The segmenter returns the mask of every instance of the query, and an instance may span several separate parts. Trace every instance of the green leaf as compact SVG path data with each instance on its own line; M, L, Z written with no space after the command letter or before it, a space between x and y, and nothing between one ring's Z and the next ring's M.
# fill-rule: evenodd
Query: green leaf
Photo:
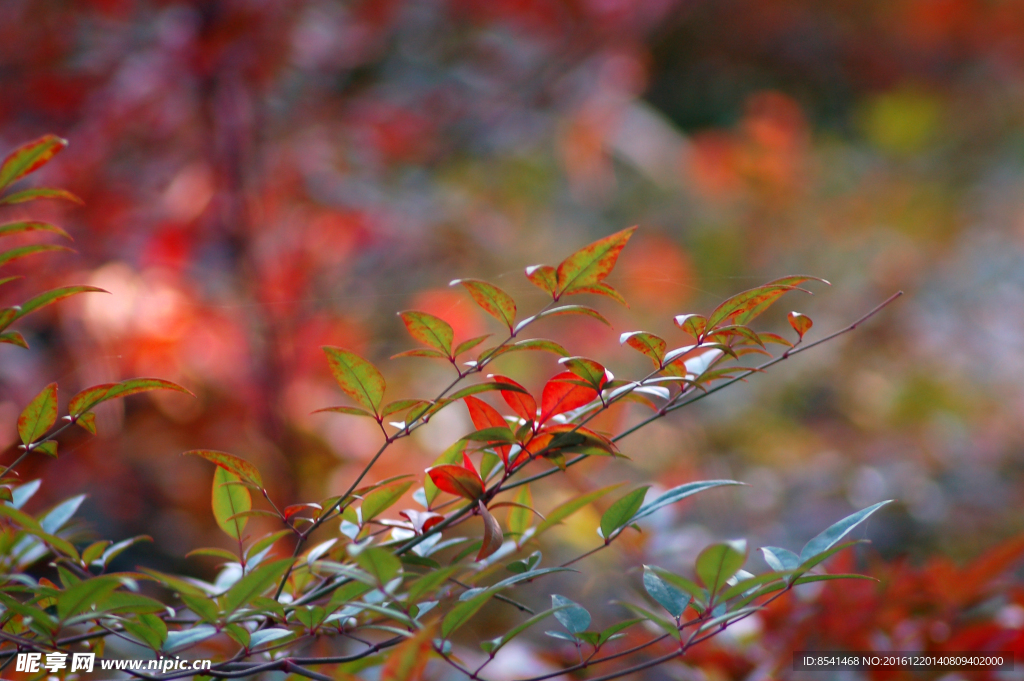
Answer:
M579 356L574 356L560 359L558 363L563 366L576 376L582 379L587 386L592 387L596 390L600 389L608 380L606 370L604 366L597 362L588 358Z
M374 518L397 502L401 497L413 484L412 480L393 482L376 489L365 496L362 505L362 519L364 523Z
M11 331L0 334L0 343L11 344L27 349L29 348L27 342L22 334L16 331Z
M496 591L492 589L485 589L484 591L465 601L460 602L452 608L442 620L441 631L442 636L447 638L455 631L464 624L474 615L492 598Z
M491 349L481 353L481 360L486 359L492 359L511 352L526 351L541 351L550 352L562 357L566 357L570 355L569 351L559 344L553 341L545 339L527 339L521 341Z
M645 565L643 580L645 589L650 596L675 618L678 619L691 601L691 596L669 584L650 568Z
M607 642L614 636L625 629L644 620L641 619L631 619L610 626L600 632L597 645L600 646Z
M834 545L828 549L813 556L800 564L797 572L801 574L808 571L829 558L836 553L857 544L863 543L867 543L867 540L857 540Z
M177 384L163 379L149 378L136 378L114 383L102 384L88 388L73 396L68 404L68 410L71 415L76 417L90 411L97 405L110 399L121 398L145 392L161 389L171 390L184 393L194 397L194 394Z
M452 328L446 321L430 314L418 311L406 311L399 314L409 333L416 340L442 353L447 357L452 356L452 345L454 338L454 333Z
M556 507L546 514L546 519L539 524L533 536L538 536L574 513L618 487L623 483L617 483L566 501Z
M0 199L0 204L5 204L12 205L40 199L61 199L82 205L84 202L77 196L72 193L62 189L46 188L34 188L13 193Z
M18 418L17 427L22 441L26 446L34 442L47 432L55 423L58 415L57 394L57 383L51 383L32 399Z
M623 296L615 289L607 283L602 282L583 286L575 286L562 292L563 296L587 293L601 295L610 298L626 307L629 307L627 302Z
M554 267L547 265L533 265L525 268L525 273L528 280L555 298L558 286L557 281L557 273Z
M602 516L600 523L601 536L607 540L612 539L619 530L629 524L643 503L646 493L650 486L643 486L626 494L611 505Z
M400 352L390 356L390 359L404 358L409 357L416 357L440 359L447 361L451 359L447 353L437 350L429 348L418 348L411 350Z
M312 412L313 414L320 413L338 413L342 414L360 416L372 418L376 419L376 416L370 412L356 407L340 406L333 406L335 407L330 407L318 409Z
M400 560L390 552L382 548L373 546L363 549L356 557L356 562L382 586L395 577L401 569Z
M215 547L202 547L188 552L185 556L186 559L196 556L206 556L218 558L233 562L238 562L238 556L224 549Z
M423 576L412 582L409 586L407 596L407 602L411 603L419 600L429 594L433 594L433 592L461 567L457 565L451 565L441 569L428 572Z
M509 642L521 633L533 625L546 619L555 613L571 607L567 604L562 606L556 607L543 611L532 616L528 619L514 627L503 635L499 639L494 647L488 652L492 655Z
M801 561L806 561L811 558L826 551L836 544L853 529L882 507L893 500L885 500L852 514L832 525L807 543L801 552L800 557Z
M507 522L509 533L514 536L519 537L529 528L532 521L532 513L533 501L529 484L520 486L516 493L515 500L516 505L510 508L508 515Z
M640 615L643 619L651 621L657 625L664 631L678 640L681 640L681 633L678 626L674 623L640 606L631 603L620 601L616 601L616 603L626 608L635 614Z
M744 579L731 586L721 594L720 601L727 601L737 596L744 594L754 588L770 582L780 581L786 577L787 573L768 572L764 574Z
M233 473L240 478L250 481L258 487L263 488L263 481L257 468L249 462L241 458L228 453L214 450L188 450L182 455L192 455L201 457Z
M163 644L162 649L164 652L173 653L210 638L218 633L216 628L207 624L202 624L186 629L169 632Z
M649 569L654 572L665 581L671 584L690 596L693 600L695 607L702 609L707 596L706 591L690 580L658 567L644 565L645 570Z
M743 565L746 559L746 540L739 540L714 544L705 548L697 557L695 568L697 576L713 596Z
M586 609L569 599L557 594L551 595L552 603L552 607L558 610L553 613L556 619L571 633L576 635L586 631L591 623L591 617L589 613Z
M70 240L70 236L66 231L59 227L50 223L38 221L20 221L0 225L0 237L22 233L42 231L57 234Z
M67 146L68 141L55 135L49 134L23 145L16 149L7 156L0 167L0 191L14 182L39 168Z
M46 252L64 251L73 252L72 249L63 246L47 244L34 244L8 250L0 253L0 266L31 255Z
M218 525L226 534L235 539L241 539L246 522L246 517L230 519L238 514L251 510L252 506L251 496L248 489L238 483L242 478L224 468L218 466L215 470L212 489L212 507L215 519Z
M248 574L244 576L229 589L222 598L222 602L225 612L233 613L273 587L275 588L280 580L287 572L292 563L292 558L286 558L268 563L264 563Z
M755 607L742 608L714 617L702 623L697 631L702 632L717 626L725 626L734 621L745 617L761 609L760 605Z
M762 552L765 562L774 570L782 572L796 570L800 564L800 557L787 549L776 547L763 547L759 550Z
M502 382L497 380L496 382L482 383L468 386L453 393L446 398L447 400L454 401L473 395L485 392L495 391L514 392L529 394L525 389L516 384Z
M419 399L405 399L391 402L384 406L381 412L381 417L384 418L394 414L406 411L413 408L431 404L428 401ZM362 412L368 416L371 414Z
M465 340L457 345L453 352L453 356L458 356L478 346L491 336L493 334L486 334Z
M651 359L655 366L659 368L662 366L667 345L665 340L653 334L641 331L621 333L619 340L620 344L625 344L641 353Z
M12 318L0 326L0 328L4 328L8 325L32 312L77 294L88 292L98 292L109 293L103 289L91 286L69 286L50 290L34 297L23 303Z
M121 584L119 580L110 576L100 576L85 580L63 591L57 599L57 614L61 621L66 620L70 617L85 611L101 601Z
M458 279L451 282L450 285L461 284L468 291L475 302L486 312L507 326L511 332L514 327L517 308L515 303L511 296L499 288L487 282L474 279Z
M602 315L592 308L581 305L563 305L558 307L549 309L527 318L521 321L514 329L514 333L518 333L527 326L532 323L543 318L567 315L579 315L588 316L597 320L610 327L613 325Z
M293 634L290 630L282 628L267 628L252 632L250 639L250 649L255 649L260 645L284 638Z
M666 506L708 489L721 486L743 484L732 480L712 480L708 481L693 482L678 486L667 491L642 506L626 524L630 524L650 515Z
M436 625L430 625L422 629L405 640L390 652L380 674L380 681L416 681L422 678L425 667L431 657L435 655L433 640Z
M331 370L342 391L363 406L377 414L379 413L385 389L385 382L383 377L374 365L356 354L342 348L324 345L323 349L327 355Z
M603 238L575 252L560 263L555 272L558 292L564 292L574 288L596 284L608 276L611 272L621 251L636 230L634 226Z
M6 608L6 609L21 615L26 618L30 618L47 632L53 632L57 630L58 626L55 620L44 611L32 605L18 601L4 593L0 591L0 601Z
M674 321L677 326L696 340L701 340L707 328L707 320L704 316L697 314L682 314L674 317Z

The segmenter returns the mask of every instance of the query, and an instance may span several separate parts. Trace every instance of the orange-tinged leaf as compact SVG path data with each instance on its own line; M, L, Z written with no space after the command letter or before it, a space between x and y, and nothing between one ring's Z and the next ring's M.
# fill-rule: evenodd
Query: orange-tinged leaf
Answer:
M252 510L251 496L248 489L237 483L242 479L225 468L217 466L214 474L212 490L212 508L215 520L220 528L231 537L240 540L247 521L246 517L238 515Z
M517 333L531 323L540 319L553 316L574 315L581 315L588 316L597 320L610 327L611 323L602 315L597 311L592 308L581 305L565 305L550 309L521 321L513 331Z
M136 378L114 383L102 384L88 388L72 397L68 405L68 411L73 416L78 416L90 410L97 405L110 399L121 398L144 392L161 389L172 390L194 396L190 391L175 383L163 379L149 378Z
M457 357L457 356L474 348L479 345L492 335L490 334L486 334L469 339L458 344L453 351L453 355Z
M514 326L517 308L515 303L511 296L499 288L487 282L474 279L460 279L452 281L450 285L461 284L468 291L475 302L486 312L507 326L511 332Z
M416 340L442 353L447 357L451 357L454 334L452 327L444 320L424 312L416 311L406 311L399 314L409 333Z
M58 415L57 394L57 383L51 383L32 399L18 418L17 425L18 431L23 443L27 445L35 441L47 432L55 423Z
M619 339L620 344L625 344L647 356L653 362L656 367L661 367L663 362L667 346L666 341L654 334L641 331L622 333Z
M605 367L596 361L583 357L578 356L559 359L559 364L563 365L572 373L597 390L601 390L609 380L609 373Z
M69 286L50 290L33 297L21 305L11 320L0 322L0 328L4 328L9 324L37 310L77 294L88 292L98 292L109 293L106 290L91 286Z
M0 343L11 344L27 349L29 348L28 344L21 333L17 331L10 331L8 332L0 333Z
M0 191L14 182L39 168L67 146L67 141L55 135L48 134L24 145L16 149L7 156L0 167Z
M430 479L439 490L471 500L479 499L483 493L483 484L480 477L464 467L451 464L444 464L426 469Z
M87 412L78 416L75 422L79 426L86 430L93 435L97 435L96 420L95 412Z
M487 377L499 383L504 383L516 386L520 388L522 392L502 390L501 395L505 401L516 414L525 420L530 421L537 419L537 405L533 396L528 393L524 387L506 376L492 374Z
M417 357L441 359L446 360L450 359L446 353L430 348L419 348L405 351L394 354L389 359L393 359L411 357Z
M582 386L572 382L578 380L575 374L571 372L564 372L552 378L544 387L542 397L540 423L545 423L553 416L584 406L598 397L597 391L592 388Z
M340 347L324 346L332 373L343 392L363 406L379 415L386 385L383 377L374 365L356 354Z
M63 199L80 205L85 203L79 197L68 191L60 189L48 188L34 188L13 193L0 199L0 204L16 204L41 199Z
M548 265L533 265L525 268L525 272L529 281L554 297L555 299L557 290L557 274L555 268Z
M793 329L797 332L799 337L802 339L804 335L813 325L813 321L808 317L799 312L791 311L788 316L788 320Z
M428 661L434 655L433 640L436 628L436 623L431 623L396 647L389 655L387 661L381 671L380 681L420 681Z
M13 222L0 225L0 237L22 233L42 231L57 234L70 240L71 236L63 229L55 225L46 222L36 221L22 221L20 222Z
M703 336L707 327L707 320L704 316L697 314L684 314L678 315L674 318L675 324L681 329L699 341Z
M570 354L563 346L553 341L546 339L526 339L509 345L505 345L487 350L483 351L480 356L481 359L492 359L511 352L526 351L542 351L549 352L564 357Z
M758 334L748 327L740 325L730 325L728 326L720 327L706 334L704 339L719 342L725 342L725 339L732 338L741 338L764 348L764 344Z
M713 329L732 317L733 323L743 325L748 323L763 312L786 292L793 290L804 290L797 288L799 284L812 279L828 283L827 281L806 275L795 275L777 279L762 286L739 293L731 297L718 306L709 317L707 323L707 328Z
M72 249L63 246L47 244L35 244L12 249L0 253L0 266L19 259L42 252L65 251L73 252Z
M636 229L634 226L603 238L575 252L560 263L556 271L557 290L560 294L575 288L589 286L599 283L610 274L620 253Z
M793 343L782 337L777 334L766 332L759 332L759 337L766 343L773 343L783 345L789 347L793 347Z
M342 414L367 417L372 418L376 418L373 414L365 410L356 407L340 406L333 406L335 407L330 407L318 409L312 412L313 414L320 413L338 413Z
M183 455L192 455L201 457L233 473L240 478L248 480L260 488L264 487L261 476L257 468L251 463L237 456L224 452L213 450L190 450L183 453Z
M483 542L476 558L477 561L481 561L494 554L502 545L504 538L500 525L482 502L478 500L478 512L483 520L484 528Z
M583 286L574 287L561 293L561 295L573 295L585 293L592 293L610 298L626 307L630 307L625 299L618 291L608 284L600 281L599 283Z

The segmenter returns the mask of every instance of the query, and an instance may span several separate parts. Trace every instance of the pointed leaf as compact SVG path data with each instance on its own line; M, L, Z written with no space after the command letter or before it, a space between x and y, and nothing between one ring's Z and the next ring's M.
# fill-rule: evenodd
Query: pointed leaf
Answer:
M529 484L520 486L516 494L515 501L516 505L509 509L507 521L509 533L519 538L529 528L532 521L532 515L531 510L533 506L532 495Z
M699 554L696 561L695 570L698 577L711 594L717 593L726 582L730 578L742 567L746 559L746 541L740 540L713 544L707 547Z
M0 167L0 191L14 182L39 168L67 146L68 141L54 135L48 134L24 145L16 149L7 156Z
M17 422L18 431L23 443L27 445L34 442L47 432L55 423L58 415L57 394L57 383L51 383L35 396L20 415Z
M0 225L0 237L21 233L41 231L57 234L70 240L71 238L67 232L58 226L46 222L34 221L23 221L21 222L13 222Z
M109 293L103 289L91 286L70 286L55 289L45 292L34 297L22 304L12 320L6 324L8 324L21 318L34 311L74 295L87 292L98 292Z
M401 569L401 564L398 558L389 551L379 547L372 546L364 549L356 556L356 560L360 567L373 577L379 585L383 586L397 576Z
M312 412L313 414L320 413L335 413L358 416L376 419L376 416L368 411L356 407L340 406L333 406L335 407L330 407L318 409Z
M525 273L529 281L543 290L555 299L558 286L557 281L557 274L555 268L547 265L533 265L525 268Z
M40 199L63 199L80 205L85 203L80 198L72 193L62 189L46 188L34 188L13 193L0 199L0 204L5 204L12 205Z
M520 321L512 332L517 333L530 324L540 319L554 316L573 315L581 315L590 317L596 319L611 328L611 323L602 315L597 311L592 308L581 305L565 305L549 309Z
M643 486L626 494L611 505L602 516L600 523L601 536L607 540L613 538L617 531L628 525L631 520L642 505L649 486Z
M622 295L616 289L604 282L582 286L575 286L562 292L563 296L587 293L601 295L610 298L626 307L630 307Z
M374 365L354 353L339 347L324 346L332 373L343 392L366 408L378 415L385 390L385 382L383 377Z
M653 334L641 331L622 333L619 340L620 344L626 344L645 355L653 362L656 367L661 367L664 359L667 346L666 341L659 337Z
M248 489L237 483L241 478L224 468L218 466L215 470L212 491L212 507L215 519L219 527L227 534L235 539L241 539L243 530L247 522L245 517L230 519L238 514L251 510L252 506L251 496Z
M272 588L276 588L280 580L287 572L292 563L293 558L287 558L262 564L235 583L222 598L223 608L231 614Z
M428 468L427 472L431 480L439 490L474 501L480 498L483 492L483 483L479 476L461 466L446 464Z
M218 633L216 628L208 624L202 624L178 631L169 631L162 647L163 651L169 653L177 652L212 637Z
M65 620L72 616L88 610L120 586L120 581L114 577L106 576L101 576L82 581L70 587L60 594L57 600L57 614L61 621Z
M546 514L546 518L537 528L533 536L536 537L587 505L620 486L621 483L605 487L569 500L560 504Z
M552 607L558 609L554 614L555 618L571 633L575 635L586 631L591 623L591 617L589 613L586 609L569 599L557 594L551 595L552 603Z
M675 503L694 494L716 487L730 485L739 485L743 483L730 480L713 480L707 481L693 482L678 486L667 491L642 506L630 520L628 524L648 516L665 506Z
M484 502L477 500L478 512L483 520L484 529L483 542L480 550L476 558L477 562L483 560L496 552L502 545L504 538L499 524L483 503Z
M406 311L399 314L409 333L416 340L447 355L451 357L454 334L452 327L445 321L433 315L418 311Z
M523 386L511 379L501 375L493 374L488 377L499 383L515 386L520 389L516 391L506 390L501 390L501 396L513 411L524 420L531 421L537 418L537 405L535 399Z
M456 357L478 346L491 336L493 334L487 334L479 336L464 341L458 344L453 351L453 356Z
M380 674L380 681L417 681L422 678L426 665L435 654L433 644L436 624L423 628L405 640L390 652Z
M63 246L47 244L34 244L8 250L0 253L0 267L10 262L32 255L45 252L64 251L73 252L72 249Z
M813 557L826 551L836 544L858 525L883 506L892 502L892 500L885 500L852 514L832 525L807 543L801 552L800 557L801 561L806 561Z
M376 489L365 496L361 508L362 519L364 523L376 517L396 503L413 484L414 480L406 480L389 483Z
M645 565L643 580L645 589L650 596L675 618L678 619L691 601L691 596L678 589L665 581L655 572Z
M793 311L789 313L788 320L793 329L798 333L799 338L803 338L804 334L813 326L813 321L808 317L798 312Z
M634 226L603 238L575 252L560 263L556 271L556 279L559 292L564 292L573 288L592 285L602 281L610 274L620 253L636 229Z
M27 349L29 348L27 342L22 334L16 331L11 331L0 334L0 343L11 344Z
M564 372L552 378L544 387L542 394L540 423L546 423L552 416L570 411L586 405L599 397L597 391L590 387L581 386L571 382L577 378L572 372Z
M526 351L542 351L549 352L564 357L570 354L563 346L553 341L545 339L527 339L524 340L483 351L480 356L481 360L487 359L489 360L511 352Z
M249 462L239 457L223 452L212 450L188 450L182 455L192 455L201 457L233 473L237 476L253 483L259 488L263 488L263 481L257 468Z
M473 299L482 309L512 330L514 326L517 310L515 302L509 294L497 287L487 282L474 279L460 279L451 281L451 285L460 284L467 289Z
M91 410L97 405L110 399L121 398L144 392L161 389L173 390L194 396L190 391L172 382L161 379L149 378L135 378L116 383L102 384L88 388L72 397L68 405L68 410L71 415L77 417Z
M762 552L765 561L774 571L786 572L794 570L798 568L801 562L799 556L786 549L777 547L763 547L759 550Z

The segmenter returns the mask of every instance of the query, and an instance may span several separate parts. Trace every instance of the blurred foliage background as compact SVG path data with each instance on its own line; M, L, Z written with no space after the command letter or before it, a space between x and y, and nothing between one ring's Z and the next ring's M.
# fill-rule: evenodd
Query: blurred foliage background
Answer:
M627 478L666 486L698 478L733 477L751 488L709 493L589 560L569 589L599 612L627 567L646 562L682 568L709 539L745 535L755 543L794 548L847 511L890 497L901 502L872 520L859 567L886 575L881 586L845 587L793 600L692 660L710 679L785 676L792 647L942 646L958 635L1023 647L1024 595L1011 570L1023 531L1024 428L1024 4L1010 0L370 0L358 3L317 0L5 0L0 32L0 146L5 150L50 131L72 142L39 182L69 188L85 200L85 207L26 205L23 214L58 222L77 238L78 255L59 255L42 275L50 284L93 283L115 294L86 296L29 322L31 352L0 346L0 434L13 457L16 415L41 386L56 379L65 395L95 383L148 374L180 382L201 397L157 394L98 409L100 437L67 440L60 461L36 460L30 474L49 478L50 501L85 491L92 530L112 540L143 532L158 538L124 560L209 575L214 564L180 557L191 548L222 542L209 511L209 466L178 454L195 447L224 449L257 462L284 503L319 499L342 490L379 443L372 422L310 411L341 402L319 347L326 343L350 348L380 363L396 397L431 397L451 367L387 356L412 346L394 312L414 307L447 318L461 337L498 330L449 279L485 277L513 293L524 313L544 300L522 275L524 265L557 261L586 242L635 223L642 225L609 281L632 303L629 310L598 303L616 327L553 319L542 332L628 377L645 371L643 358L617 344L617 333L641 328L684 343L672 315L708 311L729 294L793 272L833 281L810 298L793 292L763 326L782 333L789 308L813 317L812 338L845 325L900 288L908 294L863 328L641 432L622 443L633 464L593 460L566 477L580 487ZM380 478L425 466L470 423L454 408L391 452L375 472ZM566 558L595 544L596 514L581 513L543 550ZM509 357L500 369L535 388L558 369L553 358ZM509 675L549 664L520 650L506 665ZM550 485L533 492L553 504L569 490ZM860 608L866 620L825 621ZM655 673L682 679L681 665Z

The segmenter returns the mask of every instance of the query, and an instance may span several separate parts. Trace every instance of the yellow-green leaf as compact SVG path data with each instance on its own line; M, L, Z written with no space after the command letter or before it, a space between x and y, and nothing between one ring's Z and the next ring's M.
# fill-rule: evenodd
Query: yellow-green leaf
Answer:
M16 149L7 156L0 167L0 191L14 182L39 168L67 146L68 141L55 135L48 134L24 145Z
M322 348L327 355L329 364L333 375L343 392L363 406L379 415L386 386L383 376L373 364L352 352L339 347L325 346Z
M55 423L58 415L57 394L57 383L51 383L30 401L19 417L17 424L19 435L25 445L32 443L47 432Z
M239 483L242 478L219 466L215 470L212 489L212 507L215 519L219 527L227 534L233 538L240 539L247 521L245 517L230 519L238 514L251 510L252 506L251 496L248 489Z
M240 477L253 483L258 487L263 488L263 481L257 468L251 463L239 457L224 452L213 450L189 450L182 454L198 456L208 460Z

